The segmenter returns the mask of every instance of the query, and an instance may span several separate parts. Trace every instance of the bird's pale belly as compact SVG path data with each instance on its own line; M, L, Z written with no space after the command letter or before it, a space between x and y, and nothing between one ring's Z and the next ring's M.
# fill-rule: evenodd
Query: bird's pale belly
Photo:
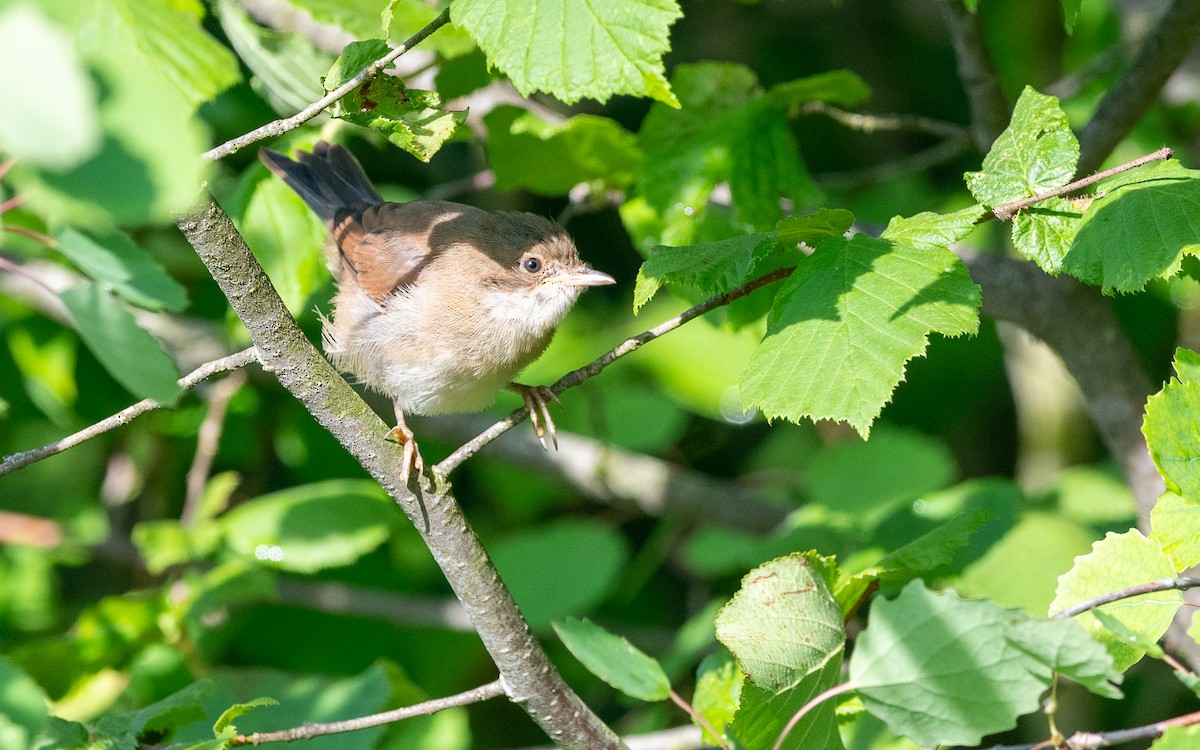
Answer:
M428 415L481 411L493 403L499 390L510 382L517 372L502 371L481 378L478 374L464 372L458 368L444 366L438 363L393 365L388 368L385 376L386 384L382 390L393 396L405 413Z

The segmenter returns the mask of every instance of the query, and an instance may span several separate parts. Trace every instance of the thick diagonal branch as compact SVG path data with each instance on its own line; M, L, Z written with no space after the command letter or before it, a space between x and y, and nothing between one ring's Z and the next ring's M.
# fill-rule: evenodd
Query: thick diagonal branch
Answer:
M532 634L445 483L417 495L400 483L402 450L385 439L388 429L303 335L231 220L207 194L194 214L181 219L178 224L247 329L259 353L261 363L330 432L399 505L417 528L464 608L498 668L509 698L519 703L556 743L565 748L621 748L620 740L564 682Z

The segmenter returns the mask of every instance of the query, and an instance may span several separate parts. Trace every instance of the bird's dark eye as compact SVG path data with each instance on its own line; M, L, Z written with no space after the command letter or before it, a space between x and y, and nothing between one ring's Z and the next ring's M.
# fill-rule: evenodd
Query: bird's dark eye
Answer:
M541 260L535 257L529 257L522 261L522 268L529 273L538 273L542 268L542 264Z

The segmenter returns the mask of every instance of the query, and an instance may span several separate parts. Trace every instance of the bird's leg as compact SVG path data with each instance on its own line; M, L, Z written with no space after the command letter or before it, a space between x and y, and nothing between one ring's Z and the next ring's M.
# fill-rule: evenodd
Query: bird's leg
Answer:
M412 430L407 426L399 402L394 402L394 407L397 424L389 433L404 449L402 461L401 483L407 486L412 468L419 474L423 471L423 461Z
M562 406L557 396L547 386L528 386L513 382L506 387L522 396L527 410L539 441L544 449L549 450L544 439L548 433L555 448L558 448L555 424L549 412L549 406L550 400Z

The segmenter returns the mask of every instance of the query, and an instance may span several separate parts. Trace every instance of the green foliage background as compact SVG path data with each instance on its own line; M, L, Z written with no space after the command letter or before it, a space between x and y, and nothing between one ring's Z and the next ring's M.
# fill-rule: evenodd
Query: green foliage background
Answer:
M743 512L649 511L500 452L484 451L455 472L454 491L524 613L573 688L623 736L687 722L670 702L637 703L617 692L629 675L594 677L566 648L594 638L611 667L630 644L605 640L581 616L623 636L660 663L629 692L661 702L665 682L754 747L771 746L783 717L843 678L839 614L866 633L844 658L861 697L819 709L787 746L891 749L941 742L1038 742L1049 732L1034 710L1052 672L1068 677L1055 694L1061 730L1126 728L1195 710L1196 694L1154 655L1166 620L1146 611L1093 617L1097 640L1043 618L1085 597L1178 572L1198 561L1196 358L1195 172L1200 121L1196 92L1156 104L1109 161L1116 163L1171 144L1178 160L1118 179L1085 213L1064 201L1050 212L974 226L984 209L1073 179L1079 128L1121 70L1109 61L1126 27L1108 1L985 0L977 10L1015 120L987 159L965 138L914 130L860 132L822 114L824 105L965 124L971 119L937 1L747 2L602 3L617 22L637 13L646 35L584 55L578 39L553 37L561 18L512 29L525 4L455 0L463 25L435 32L423 82L388 80L270 146L308 148L322 136L348 142L387 198L446 197L487 207L561 215L575 186L588 187L566 224L587 260L620 283L588 292L524 382L549 382L692 303L773 269L800 263L805 271L655 341L564 396L558 427L682 469ZM0 86L0 158L19 156L0 193L26 201L0 216L0 256L26 273L0 269L0 455L43 445L149 396L173 406L0 479L0 511L52 520L56 537L0 547L0 750L23 747L40 732L50 747L80 747L78 720L120 748L162 737L218 748L239 732L347 718L464 690L494 679L495 670L415 530L303 408L257 367L231 396L212 466L181 523L198 433L217 385L181 392L178 374L249 343L212 279L171 223L205 177L313 341L330 294L320 221L246 149L204 168L199 153L313 100L382 52L379 42L337 53L259 25L231 0L101 0L94 3L0 1L0 69L45 72ZM1133 497L1068 389L1019 424L996 321L977 315L979 292L946 244L961 239L982 250L1010 251L1104 289L1145 371L1169 388L1150 402L1146 434L1168 486L1147 536L1137 532ZM916 612L942 613L965 633L950 640L980 680L1017 685L951 736L920 713L938 714L942 676L906 671L881 633L891 617L904 635ZM498 701L307 744L314 747L512 748L545 740L517 706ZM822 594L788 616L836 633L765 675L753 667L755 638L788 639L738 629L760 618L746 572L775 564ZM350 38L404 40L438 12L423 1L290 2ZM427 461L441 459L490 420L440 417L415 423ZM497 106L473 122L454 101L508 75L530 102ZM534 56L564 61L550 72L514 53L524 32ZM1028 435L1048 436L1049 470L1037 471ZM1031 155L1020 150L1030 127L1042 135ZM904 161L942 147L928 166ZM1033 159L1043 168L1036 181L1020 171ZM520 405L503 395L491 418ZM908 305L912 290L931 290L926 303ZM490 169L494 190L470 181ZM525 426L501 440L529 442Z

